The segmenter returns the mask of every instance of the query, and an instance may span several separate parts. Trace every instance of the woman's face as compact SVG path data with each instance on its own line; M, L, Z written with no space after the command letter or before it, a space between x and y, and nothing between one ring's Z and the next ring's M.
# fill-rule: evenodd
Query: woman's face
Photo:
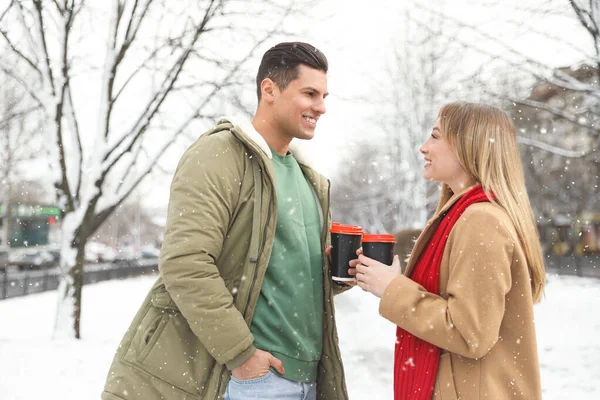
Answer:
M461 166L457 155L448 142L440 127L440 121L438 118L430 135L424 144L420 147L420 151L423 155L425 160L424 171L423 175L426 179L441 182L446 184L451 188L454 193L460 191L469 184L469 179L468 175Z

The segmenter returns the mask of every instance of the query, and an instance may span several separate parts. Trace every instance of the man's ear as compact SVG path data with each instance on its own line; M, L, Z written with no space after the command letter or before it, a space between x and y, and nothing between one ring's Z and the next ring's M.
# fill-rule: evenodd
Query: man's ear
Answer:
M264 78L261 83L261 99L267 102L271 102L275 99L279 92L279 89L276 83L269 78Z

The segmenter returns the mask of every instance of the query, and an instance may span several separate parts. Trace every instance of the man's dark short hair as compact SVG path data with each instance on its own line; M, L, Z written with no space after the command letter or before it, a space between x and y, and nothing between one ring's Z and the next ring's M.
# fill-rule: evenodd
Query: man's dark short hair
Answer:
M296 79L299 76L298 65L305 65L311 68L327 73L328 67L328 62L325 56L320 50L309 44L301 42L285 42L278 44L267 51L263 56L256 78L258 100L260 101L261 97L261 83L264 79L269 78L282 90L286 88L290 82Z

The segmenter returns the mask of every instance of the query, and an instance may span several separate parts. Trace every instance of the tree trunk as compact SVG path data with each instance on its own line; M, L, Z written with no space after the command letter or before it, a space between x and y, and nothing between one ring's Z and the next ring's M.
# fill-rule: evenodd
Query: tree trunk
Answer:
M58 289L58 302L54 333L54 337L67 340L81 338L80 324L81 320L81 303L84 278L85 247L87 240L87 236L82 229L81 212L76 211L63 214L60 261L61 279Z
M81 338L80 324L81 318L81 313L82 291L84 279L85 244L77 249L76 262L74 266L70 269L68 273L71 278L73 287L72 295L73 297L73 327L76 340Z
M57 316L55 323L54 337L64 339L74 338L81 339L80 320L81 322L81 307L82 291L84 279L84 249L85 243L80 243L78 247L69 247L66 252L62 249L60 262L62 273L62 277L58 289L59 300L58 298ZM69 262L71 260L75 261L73 263Z

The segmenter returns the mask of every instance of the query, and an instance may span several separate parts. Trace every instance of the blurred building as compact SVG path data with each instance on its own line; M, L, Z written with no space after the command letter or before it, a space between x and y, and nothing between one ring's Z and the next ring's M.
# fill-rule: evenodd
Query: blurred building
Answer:
M13 204L10 209L8 239L11 248L54 245L59 243L60 238L60 230L61 212L58 207L50 205L26 204ZM4 205L0 205L0 223L1 231L4 232L7 217L5 213Z
M528 191L536 216L544 249L547 253L562 254L577 254L600 253L600 154L600 87L599 83L600 71L594 67L586 64L575 67L558 68L553 77L535 85L525 100L514 103L510 112L516 124L518 136L523 139L520 146ZM531 140L567 151L549 151L532 144Z

